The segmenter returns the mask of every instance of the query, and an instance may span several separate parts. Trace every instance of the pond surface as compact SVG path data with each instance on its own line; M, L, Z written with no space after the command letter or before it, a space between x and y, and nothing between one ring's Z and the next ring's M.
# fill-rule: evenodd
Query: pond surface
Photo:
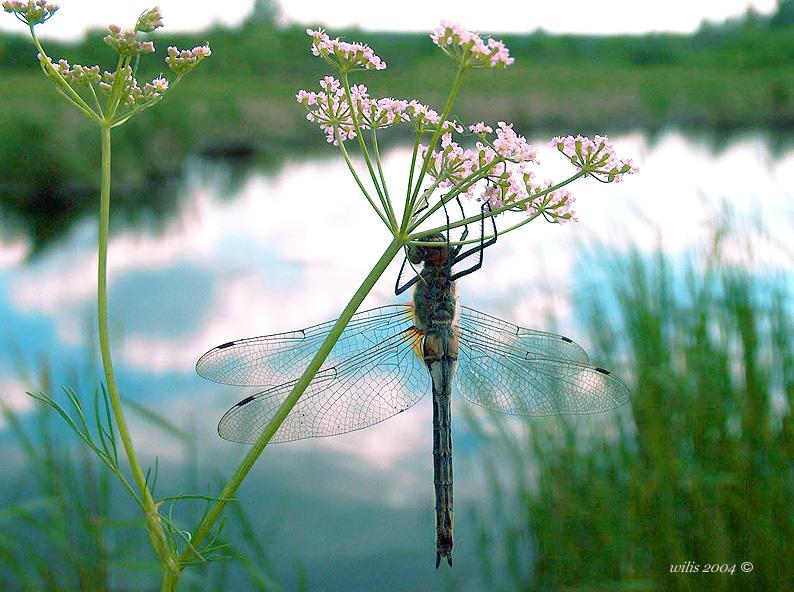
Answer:
M215 467L230 473L247 448L221 440L214 429L223 411L252 391L212 384L194 375L194 363L205 350L232 339L300 328L336 317L388 243L385 231L356 188L342 160L334 157L322 160L292 160L276 171L237 173L233 166L196 160L186 164L180 206L171 218L114 224L110 246L110 299L115 358L121 391L196 433L201 468L208 476ZM633 158L642 171L619 184L603 185L588 179L573 186L580 222L555 226L538 221L502 238L487 253L484 268L459 282L460 299L468 305L527 327L557 330L588 346L576 314L575 291L589 281L585 255L593 246L620 253L634 245L647 253L659 248L682 258L707 247L722 221L731 217L752 244L751 257L741 245L726 245L725 254L743 265L788 268L794 252L794 149L790 140L755 130L719 140L672 130L650 137L640 131L611 138L621 155ZM377 427L341 436L274 446L265 452L239 496L257 524L279 519L267 546L279 573L290 583L299 564L305 568L311 590L479 590L475 511L485 505L485 488L477 457L478 442L462 420L454 424L456 520L455 568L434 571L431 404L428 396L414 408ZM77 220L59 241L30 259L27 237L10 228L0 229L0 338L10 355L0 357L0 394L24 415L32 407L23 368L35 369L41 359L49 360L55 385L68 384L74 374L85 375L93 342L96 275L95 219ZM146 457L176 466L184 451L148 423L133 420L135 442ZM407 148L397 147L384 153L385 168L396 195L410 158ZM401 260L396 260L364 303L365 308L394 302L393 287ZM559 180L571 172L570 165L551 148L541 150L545 176ZM8 451L6 467L22 470L0 424L0 448Z

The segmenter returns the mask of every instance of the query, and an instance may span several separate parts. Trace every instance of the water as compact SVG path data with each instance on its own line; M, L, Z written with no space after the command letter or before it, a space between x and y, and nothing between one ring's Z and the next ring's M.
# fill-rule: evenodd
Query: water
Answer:
M215 467L230 472L246 448L220 440L214 428L222 412L250 391L211 384L193 374L194 361L206 350L230 339L299 328L336 317L386 245L389 237L356 188L340 158L290 161L275 172L239 171L223 164L194 161L186 165L178 213L161 220L115 221L110 244L110 297L115 360L122 392L191 429L198 439L200 474L210 476ZM721 220L731 215L753 240L752 258L736 244L725 250L738 264L775 269L790 266L794 242L789 231L794 207L794 152L790 140L762 132L748 132L720 141L669 130L652 138L640 132L613 137L617 149L640 164L641 173L619 184L602 185L590 180L573 185L580 223L561 226L538 221L504 238L488 251L483 269L459 282L462 302L527 327L558 330L587 345L572 295L590 280L582 256L595 242L619 253L633 244L648 252L660 247L676 257L707 247ZM336 437L275 446L266 451L239 494L260 529L273 518L280 524L267 545L278 572L291 582L298 564L305 567L311 589L479 589L475 512L486 505L475 440L462 421L455 422L456 552L454 569L434 571L430 397L409 411L368 430ZM29 261L30 241L10 228L0 229L0 314L4 346L17 354L0 357L0 394L23 414L32 407L19 365L34 367L43 356L52 364L55 384L69 383L71 373L83 374L93 339L96 245L95 219L77 220L56 243ZM132 421L136 443L146 460L158 455L166 467L181 464L184 452L155 428L136 418ZM394 302L393 286L400 260L394 263L364 303L364 308ZM383 154L393 194L408 165L408 151L400 146ZM541 151L547 175L558 180L572 171L564 159L550 149ZM11 470L23 469L0 425L0 446L8 451L3 464Z

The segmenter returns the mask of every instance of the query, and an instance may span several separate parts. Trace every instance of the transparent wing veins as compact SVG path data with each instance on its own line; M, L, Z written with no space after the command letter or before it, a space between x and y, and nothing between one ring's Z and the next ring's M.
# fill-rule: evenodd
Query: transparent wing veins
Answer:
M528 347L521 339L507 340L492 338L493 330L511 333L516 326L499 320L468 309L470 316L477 315L475 321L460 321L459 360L456 382L460 394L473 403L503 413L536 416L597 413L615 408L629 399L630 393L623 382L606 370L590 365L586 356L579 353L580 347L572 342L550 333L532 331L535 347ZM494 327L490 332L481 330L486 321ZM556 340L564 343L561 349L556 345ZM550 348L542 346L549 343L555 344Z
M237 386L263 386L278 385L298 378L307 364L331 330L336 321L332 320L300 330L236 340L217 346L200 357L196 365L196 370L199 375L215 382ZM407 304L397 304L358 312L353 316L330 353L323 367L331 367L413 324L411 306Z
M405 410L420 400L428 389L429 377L421 361L414 352L415 341L420 336L410 329L406 329L333 366L320 371L275 434L271 442L283 442L312 437L331 436L365 428L385 420ZM241 442L253 442L263 431L297 382L295 380L270 388L240 401L223 416L218 427L219 434L226 439Z
M572 340L563 336L548 332L524 328L462 305L458 321L461 330L487 337L515 352L522 351L550 357L569 360L585 364L589 364L589 358L584 349Z

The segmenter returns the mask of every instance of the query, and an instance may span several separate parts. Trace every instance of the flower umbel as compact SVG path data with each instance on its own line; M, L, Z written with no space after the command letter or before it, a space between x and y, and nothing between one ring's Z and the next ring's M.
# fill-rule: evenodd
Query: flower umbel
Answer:
M110 32L103 38L104 42L113 48L120 56L129 57L139 54L145 54L154 53L155 49L152 41L139 41L137 38L137 29L122 30L118 25L110 25L108 28Z
M159 7L155 7L142 13L137 22L135 28L136 31L147 33L150 33L163 26L162 14Z
M634 174L639 170L630 159L621 160L617 158L613 147L606 136L595 135L593 139L579 135L577 136L555 137L550 141L550 145L557 148L564 155L578 168L584 172L586 176L591 176L607 182L620 182L624 174Z
M102 78L100 74L100 69L98 65L90 66L84 66L77 64L71 67L67 60L61 59L57 63L53 63L51 58L38 54L39 61L46 60L42 65L45 72L50 76L53 70L60 74L68 83L73 84L87 85L100 83ZM51 65L52 69L47 68L46 64Z
M60 7L56 4L47 2L46 0L7 0L2 3L3 11L11 13L27 25L32 26L43 23L53 16Z
M208 42L205 45L197 46L190 50L180 50L173 46L167 48L168 55L165 60L170 69L180 78L189 72L194 68L205 58L211 56L211 51Z
M315 55L323 58L340 72L347 72L364 69L369 70L382 70L386 68L386 63L381 60L368 45L357 43L344 42L338 38L332 40L322 29L314 30L308 28L305 32L313 38L311 52Z
M328 76L321 80L319 92L299 91L295 98L308 109L307 119L319 125L329 143L339 146L359 187L384 222L393 232L397 225L378 154L377 131L404 123L414 129L415 139L402 230L410 235L434 212L461 194L491 207L480 210L482 219L512 212L525 212L529 217L523 222L508 227L507 232L539 216L550 222L560 223L575 220L574 198L565 186L581 177L590 176L605 182L620 180L623 175L637 170L630 160L618 160L606 137L597 136L592 140L581 136L556 138L551 142L580 169L576 174L558 183L548 180L540 182L531 167L538 166L537 150L507 122L501 121L494 127L482 121L468 126L468 132L459 141L454 134L463 134L464 127L448 117L464 71L471 68L496 68L509 66L514 60L502 42L492 39L483 40L480 36L451 22L444 21L431 35L432 41L460 65L446 107L441 113L416 100L370 97L366 86L349 83L347 74L354 70L385 68L382 60L366 45L331 39L324 31L308 29L314 55L321 56L341 73L340 79ZM356 172L343 145L345 141L356 138L382 208L378 207ZM425 237L444 229L440 227L420 232L414 236ZM433 181L424 191L422 182L426 174ZM465 215L456 225L468 223L476 219ZM418 176L414 177L417 156L422 164ZM363 136L363 130L371 130L370 146ZM432 135L428 145L419 143L425 134ZM443 189L444 193L433 202L433 192ZM478 139L470 146L472 134ZM369 150L374 150L374 163Z
M474 68L503 68L513 64L515 58L509 57L509 51L503 42L489 38L486 42L478 35L451 21L444 21L431 33L431 40L462 66Z

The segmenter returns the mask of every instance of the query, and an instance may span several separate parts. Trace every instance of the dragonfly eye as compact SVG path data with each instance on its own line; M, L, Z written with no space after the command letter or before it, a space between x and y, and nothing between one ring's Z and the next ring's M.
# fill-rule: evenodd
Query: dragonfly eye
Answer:
M406 255L408 259L412 264L417 265L423 262L425 257L424 248L420 247L410 246L407 251Z

